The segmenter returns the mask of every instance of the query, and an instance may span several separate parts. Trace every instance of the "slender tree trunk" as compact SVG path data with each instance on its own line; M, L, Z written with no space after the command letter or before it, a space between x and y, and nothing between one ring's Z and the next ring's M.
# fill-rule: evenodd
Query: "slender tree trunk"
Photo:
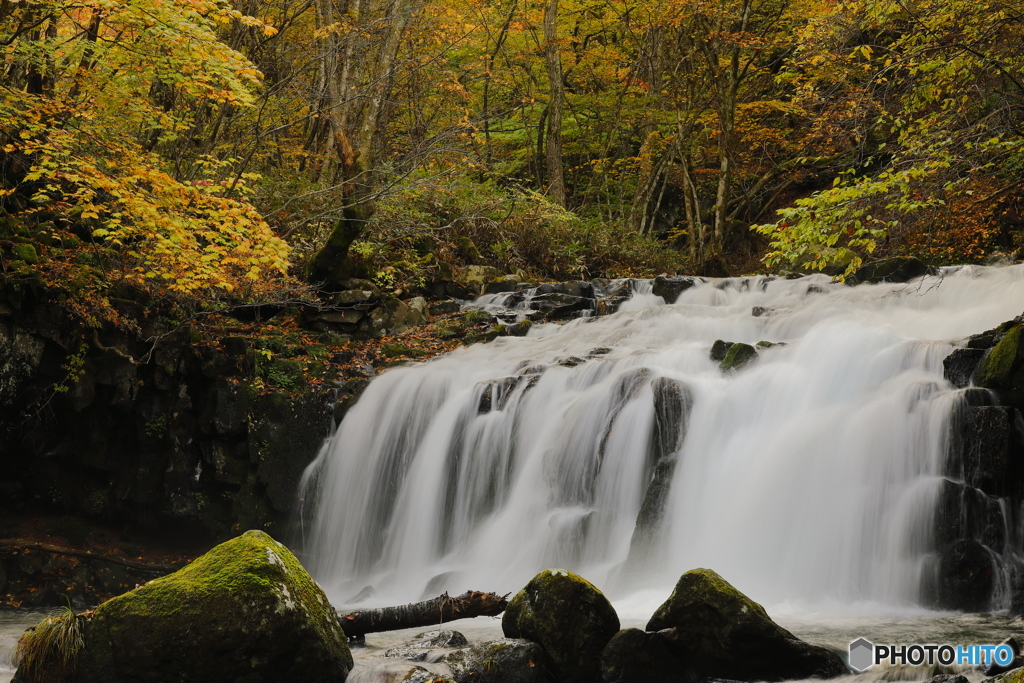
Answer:
M722 254L728 219L728 207L732 168L731 163L735 123L735 115L738 102L738 94L741 77L740 59L742 34L746 32L751 10L751 0L742 0L737 31L738 35L734 36L726 79L724 96L719 104L719 116L720 130L718 138L718 149L720 164L715 210L712 254Z
M544 30L546 45L546 58L549 82L548 130L545 143L545 155L547 175L547 194L552 201L562 206L566 204L566 193L562 155L562 126L564 103L564 91L562 66L558 48L557 29L558 0L547 0L545 8L544 23Z

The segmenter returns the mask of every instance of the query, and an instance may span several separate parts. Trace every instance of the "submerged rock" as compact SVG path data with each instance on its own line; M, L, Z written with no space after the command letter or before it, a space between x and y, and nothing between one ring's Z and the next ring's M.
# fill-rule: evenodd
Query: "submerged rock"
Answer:
M387 649L382 656L388 658L403 659L411 661L424 661L428 659L428 655L431 651L446 648L460 648L468 645L468 641L461 632L444 629L417 634L414 641L398 647Z
M214 683L240 681L255 683L277 681L340 683L353 667L345 636L326 597L287 548L261 531L251 531L221 544L186 567L100 605L84 629L84 646L79 654L75 673L66 680L81 683L123 681ZM43 673L39 680L51 680Z
M710 569L695 569L683 574L670 597L655 613L646 626L647 632L676 628L679 636L668 648L700 677L711 677L750 681L775 681L816 677L828 678L845 674L847 670L839 656L833 651L804 642L773 622L762 607L748 598Z
M487 642L448 654L440 660L449 666L452 672L452 678L458 683L551 683L552 679L550 674L546 655L540 645L530 640L506 638Z
M560 683L592 683L600 679L600 655L605 646L619 629L619 620L613 607L601 592L588 581L577 575L562 569L550 569L537 574L508 604L502 620L503 634L509 638L524 638L538 643L549 659L553 676Z

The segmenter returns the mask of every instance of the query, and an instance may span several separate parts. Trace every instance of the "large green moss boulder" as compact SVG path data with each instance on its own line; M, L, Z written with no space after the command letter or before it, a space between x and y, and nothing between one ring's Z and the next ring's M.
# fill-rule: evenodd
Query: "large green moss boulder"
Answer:
M549 569L538 574L508 604L501 623L506 638L523 638L539 644L547 656L552 669L553 678L561 683L594 683L601 679L600 656L605 646L619 629L619 620L613 607L601 592L584 578L562 569Z
M334 611L323 592L287 548L261 531L250 531L218 546L176 573L155 580L100 605L86 627L73 681L80 683L104 682L190 683L343 682L352 667L352 659Z
M975 381L977 386L994 389L1005 387L1011 383L1012 374L1018 359L1024 354L1024 348L1021 344L1022 333L1024 326L1016 325L1010 329L983 359L977 371Z
M683 574L670 597L655 613L647 625L647 632L675 628L679 637L667 645L697 676L749 681L774 681L817 677L826 678L845 674L847 670L839 656L834 652L802 641L772 621L763 608L736 589L715 572L708 569L696 569Z

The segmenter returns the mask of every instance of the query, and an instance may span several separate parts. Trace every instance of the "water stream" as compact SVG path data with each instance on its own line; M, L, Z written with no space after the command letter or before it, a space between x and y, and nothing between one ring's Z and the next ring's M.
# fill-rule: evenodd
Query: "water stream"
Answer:
M303 499L316 505L315 517L305 530L305 561L336 604L396 604L449 590L516 591L544 567L565 567L587 577L620 603L661 602L683 570L709 566L762 604L843 611L863 604L913 607L919 600L923 573L935 562L930 530L946 447L949 416L959 395L942 377L942 360L964 336L991 328L1024 310L1024 266L1004 268L957 267L912 283L844 286L819 275L792 280L761 277L709 280L684 292L672 306L642 289L614 315L577 319L563 325L535 325L526 338L501 338L425 362L390 370L372 382L307 474ZM656 390L670 379L692 400L692 411L676 452L661 523L641 548L632 537L656 462ZM784 344L762 349L756 364L724 374L708 354L715 339L754 344L761 340Z

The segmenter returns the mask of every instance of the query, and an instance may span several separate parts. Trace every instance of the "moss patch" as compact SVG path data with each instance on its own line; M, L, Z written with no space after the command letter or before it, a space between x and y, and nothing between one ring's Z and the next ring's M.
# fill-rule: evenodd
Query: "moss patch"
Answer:
M1019 324L1009 330L1003 338L989 353L984 359L979 367L975 381L976 385L985 388L999 388L1007 386L1010 381L1014 365L1019 354L1020 343L1023 327Z
M758 355L756 350L753 346L743 343L734 343L729 348L719 366L722 371L735 371L757 360Z

